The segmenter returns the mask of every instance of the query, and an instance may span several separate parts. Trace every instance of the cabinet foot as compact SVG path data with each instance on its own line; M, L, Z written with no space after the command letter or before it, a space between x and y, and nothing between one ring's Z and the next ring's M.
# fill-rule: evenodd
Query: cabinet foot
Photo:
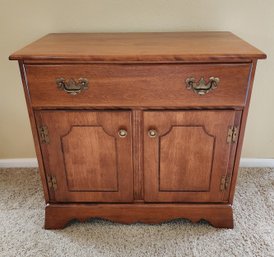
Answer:
M47 204L45 211L45 229L63 229L70 221L75 220L82 222L91 218L100 218L112 221L126 224L137 223L137 222L151 224L155 224L168 221L175 219L182 218L188 219L195 223L201 220L206 220L213 226L217 228L233 228L233 213L231 205L227 204Z

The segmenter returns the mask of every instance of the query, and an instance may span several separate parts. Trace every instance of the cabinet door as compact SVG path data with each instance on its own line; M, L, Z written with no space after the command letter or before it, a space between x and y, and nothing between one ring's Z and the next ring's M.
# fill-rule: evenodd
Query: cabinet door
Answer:
M47 173L51 201L66 202L129 202L133 200L133 179L132 156L132 147L131 112L127 111L37 111L36 116L38 127L45 126L48 134L48 142L40 141L43 155L45 169ZM56 186L52 186L52 182L56 182Z
M229 190L228 186L230 182L236 145L236 142L227 142L229 128L235 125L239 119L240 112L222 110L222 111L150 111L144 112L144 176L145 202L223 202L227 201ZM221 184L226 180L226 185Z

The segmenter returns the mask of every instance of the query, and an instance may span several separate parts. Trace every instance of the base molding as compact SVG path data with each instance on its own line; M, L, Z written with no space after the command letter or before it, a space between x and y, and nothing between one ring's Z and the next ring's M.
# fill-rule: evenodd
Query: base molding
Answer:
M196 223L203 219L209 222L213 226L219 228L233 228L233 212L231 204L48 204L45 209L45 229L63 229L70 221L75 220L82 222L91 218L100 218L120 223L127 224L137 223L137 222L149 224L155 224L180 218L184 218Z
M0 168L25 168L38 167L38 163L36 158L21 158L19 159L0 159ZM241 158L240 163L240 167L274 167L274 159L270 159L252 158Z
M17 159L0 159L0 168L37 168L38 166L38 162L36 158L19 158Z
M255 167L261 168L270 167L274 167L274 159L270 159L252 158L241 158L240 161L240 167L250 168Z

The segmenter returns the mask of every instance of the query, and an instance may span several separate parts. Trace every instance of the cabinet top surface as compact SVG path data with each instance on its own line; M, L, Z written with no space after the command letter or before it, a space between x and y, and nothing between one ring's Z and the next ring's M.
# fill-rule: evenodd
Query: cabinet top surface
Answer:
M104 62L113 61L151 61L155 62L168 61L212 61L216 60L225 61L237 61L255 59L262 59L267 58L265 54L256 48L241 39L230 32L156 32L154 33L63 33L49 34L19 50L10 56L10 60L37 60L92 61L100 61Z

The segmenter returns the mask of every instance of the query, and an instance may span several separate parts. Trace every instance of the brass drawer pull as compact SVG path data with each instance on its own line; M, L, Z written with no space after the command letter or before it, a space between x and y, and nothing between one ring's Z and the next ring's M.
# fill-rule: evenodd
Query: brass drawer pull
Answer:
M85 78L80 78L76 81L77 80L71 79L66 80L63 78L60 78L56 79L57 88L64 91L68 93L68 94L75 95L88 88L88 80Z
M149 137L154 138L157 136L157 131L154 129L150 129L148 132Z
M118 133L119 137L124 138L127 136L127 131L124 129L120 129Z
M216 89L218 84L220 80L218 77L211 77L210 76L209 81L207 84L206 82L203 77L202 77L198 83L196 81L195 83L195 78L191 77L186 79L186 87L187 89L191 89L196 93L199 95L204 95L211 91L212 90Z

